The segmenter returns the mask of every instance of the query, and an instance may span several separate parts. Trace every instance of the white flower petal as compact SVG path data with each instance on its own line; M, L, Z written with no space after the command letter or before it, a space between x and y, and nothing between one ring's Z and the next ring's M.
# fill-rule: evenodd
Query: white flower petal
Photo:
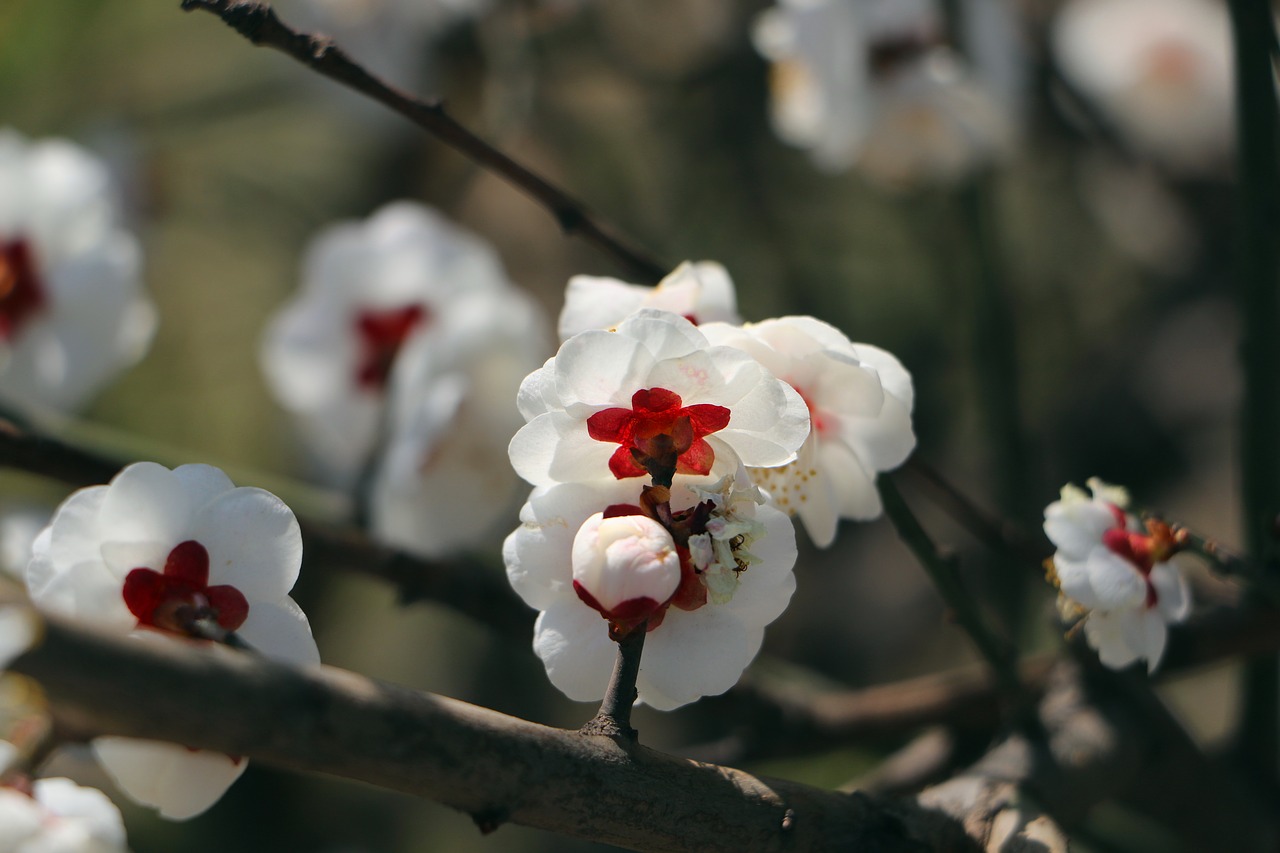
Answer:
M114 542L140 541L177 543L189 538L191 517L197 505L197 496L188 493L182 480L170 470L156 463L140 462L128 466L113 479L104 497L98 516L99 529Z
M608 637L608 623L597 613L575 597L562 597L540 614L535 624L534 651L543 662L552 684L574 701L593 701L603 698L616 657L616 645Z
M1141 638L1141 631L1138 627L1139 611L1129 609L1116 611L1095 611L1086 618L1084 629L1088 645L1098 651L1100 661L1111 669L1123 669L1142 657L1142 650L1131 645L1130 638L1136 635Z
M1124 609L1142 607L1146 600L1147 592L1146 581L1137 568L1123 558L1103 546L1097 546L1090 554L1086 562L1090 585L1097 600L1096 607L1102 610Z
M114 737L103 737L92 740L91 746L100 763L118 787L132 800L157 809L162 816L175 820L189 819L209 809L245 770L247 763L244 759L236 760L224 754L203 750L194 750L175 744Z
M302 544L300 528L293 513L278 497L261 489L242 487L224 493L200 509L192 520L189 537L203 544L209 555L209 584L214 585L228 584L234 586L249 599L276 600L286 595L296 581L301 564Z
M246 621L236 632L251 646L273 660L303 666L320 664L320 656L307 618L299 606L287 596L277 602L252 601Z
M672 710L706 695L719 695L737 683L746 667L758 652L763 638L763 628L749 628L735 613L718 606L706 606L692 612L669 610L665 622L647 635L637 684L641 701L659 710Z
M1044 532L1053 544L1070 559L1079 560L1085 559L1101 542L1104 532L1117 526L1115 515L1107 505L1099 502L1056 501L1048 506L1045 511Z
M1165 622L1174 623L1183 621L1190 611L1191 601L1189 589L1185 579L1175 563L1158 563L1153 566L1149 579L1157 594L1157 609Z

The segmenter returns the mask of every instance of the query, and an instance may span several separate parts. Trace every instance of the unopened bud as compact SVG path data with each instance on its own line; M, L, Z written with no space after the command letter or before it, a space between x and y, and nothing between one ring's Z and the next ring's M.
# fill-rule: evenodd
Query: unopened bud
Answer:
M623 632L646 621L664 606L678 587L681 576L680 559L671 536L661 525L646 516L634 515L605 518L603 513L597 513L585 521L576 535L572 550L572 565L575 591L584 602L598 611Z

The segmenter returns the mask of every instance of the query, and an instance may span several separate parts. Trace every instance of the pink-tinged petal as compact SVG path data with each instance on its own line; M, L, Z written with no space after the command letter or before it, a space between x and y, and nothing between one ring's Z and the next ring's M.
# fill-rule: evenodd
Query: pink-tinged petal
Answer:
M320 656L306 616L299 606L288 596L274 602L255 601L251 603L247 618L236 632L255 649L270 659L285 663L306 666L320 664Z
M1174 563L1158 563L1153 566L1149 579L1156 591L1158 612L1166 622L1175 623L1183 621L1189 613L1191 604L1190 592L1185 579Z
M115 737L95 738L90 744L100 763L121 791L137 803L157 809L162 816L175 820L184 820L196 816L211 807L245 770L248 761L214 752L190 749L174 744Z
M810 413L799 393L784 383L772 380L762 370L754 389L731 406L732 418L728 427L715 435L731 446L744 463L752 467L773 467L791 462L810 432Z
M758 652L763 638L763 629L747 627L735 614L717 606L707 606L694 611L669 610L665 621L647 636L637 685L641 702L660 710L671 710L708 695L719 695L737 683L746 667Z
M122 579L118 578L99 561L88 561L67 566L58 566L55 572L45 561L38 558L32 561L28 576L34 582L29 589L33 602L43 611L72 618L84 624L119 633L127 633L137 625L137 620L126 606L122 593Z
M23 849L20 845L39 833L46 818L44 811L33 798L13 788L0 787L0 850L10 850L15 851Z
M66 499L58 508L45 529L46 535L37 538L42 544L33 543L33 553L40 553L56 564L67 564L98 558L98 549L100 541L98 519L108 486L96 486L78 490Z
M574 701L594 701L603 697L611 674L616 652L616 644L608 639L608 624L599 614L574 597L564 597L540 614L535 624L534 651L543 662L550 682Z
M195 496L187 492L183 480L172 471L156 463L140 462L128 466L112 480L101 507L98 521L100 530L113 541L123 542L140 541L178 542L189 538L191 517L198 505Z
M640 340L629 336L603 331L588 331L572 338L561 347L555 358L556 392L560 403L567 412L584 417L596 408L609 405L629 407L631 394L640 388L654 361Z
M1098 651L1100 662L1112 669L1122 669L1132 664L1142 656L1142 651L1130 645L1129 637L1135 634L1134 626L1139 618L1139 611L1133 610L1110 612L1097 611L1090 614L1085 622L1085 635L1089 646Z
M1145 605L1147 593L1146 580L1133 565L1105 547L1098 546L1090 554L1086 563L1090 583L1097 600L1097 608L1104 610L1139 608Z
M209 583L217 585L229 584L236 587L252 602L259 600L275 601L287 594L297 579L302 559L302 543L299 525L292 511L278 497L261 489L242 487L226 492L200 509L193 520L190 537L204 545L209 555Z
M1116 526L1115 518L1109 507L1103 503L1090 501L1055 501L1045 509L1044 532L1053 544L1069 558L1079 560L1085 559L1102 541L1103 533Z
M608 465L617 445L593 440L588 436L585 422L560 412L552 412L537 417L518 431L509 445L508 455L518 475L533 485L550 485L560 482L580 482L611 478Z
M873 419L879 415L887 396L876 373L868 369L851 356L828 350L807 356L800 365L813 373L815 380L811 385L800 389L812 408L823 413L828 412L849 417Z

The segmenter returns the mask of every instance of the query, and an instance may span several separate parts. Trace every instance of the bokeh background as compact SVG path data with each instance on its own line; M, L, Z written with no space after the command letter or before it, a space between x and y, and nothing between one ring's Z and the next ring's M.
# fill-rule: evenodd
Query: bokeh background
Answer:
M716 259L730 270L746 319L808 312L896 354L915 375L918 456L1048 554L1038 516L1063 483L1096 475L1129 485L1137 500L1231 544L1239 540L1235 474L1236 324L1229 286L1229 169L1181 173L1143 156L1067 94L1046 42L1058 3L1036 0L1013 6L1026 83L1016 143L992 168L963 181L888 187L854 168L832 173L777 139L768 117L770 68L752 44L751 26L767 3L694 0L510 2L413 32L406 47L389 47L398 28L353 35L352 50L411 90L444 96L450 112L489 141L553 179L671 266L684 259ZM63 433L71 440L124 457L220 464L240 483L277 491L302 515L344 519L351 502L315 484L287 417L269 395L257 362L263 328L299 283L299 252L319 228L403 197L425 201L496 245L512 278L556 316L569 275L626 275L609 259L559 232L553 219L529 199L417 130L276 53L254 48L208 14L182 14L178 1L6 0L0 4L0 121L30 137L67 136L109 161L121 186L130 225L145 241L146 284L159 309L160 327L150 353ZM769 630L756 676L830 687L876 684L974 661L966 641L886 521L844 525L834 548L820 552L802 545L793 605ZM168 824L124 803L133 849L152 851L582 851L602 849L511 826L482 838L465 814L337 779L305 778L255 765L213 810L186 824ZM439 605L398 606L393 590L370 579L305 571L295 594L310 615L325 662L555 725L579 726L595 709L561 698L526 645L509 643ZM1051 592L1034 561L997 560L939 509L920 478L905 471L899 483L939 540L959 554L968 580L998 612L1011 599L1027 652L1058 643ZM1221 743L1233 725L1235 669L1230 664L1164 684L1162 692L1205 744ZM1024 451L1015 453L992 426L991 368L979 355L993 331L977 323L984 275L1006 293L1008 318L994 326L1014 355L1003 401L1018 405ZM893 745L877 743L752 765L750 769L834 787L865 774ZM706 701L665 716L640 709L636 722L647 744L677 753L722 735L734 722ZM1124 850L1179 850L1179 841L1112 805L1097 809L1086 834ZM55 504L65 493L56 483L4 475L4 500ZM303 0L279 0L285 20L307 21ZM1197 573L1202 598L1235 594ZM500 574L497 540L484 556Z

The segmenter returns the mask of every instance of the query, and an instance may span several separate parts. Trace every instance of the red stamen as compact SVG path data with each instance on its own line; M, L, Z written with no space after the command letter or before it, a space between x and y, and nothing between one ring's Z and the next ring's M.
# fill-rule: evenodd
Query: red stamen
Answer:
M355 319L355 328L362 352L357 368L356 379L359 386L366 390L379 391L385 387L396 356L409 334L429 320L427 309L422 304L413 304L405 307L380 311L363 311Z
M14 339L29 319L45 307L47 300L46 291L37 269L37 264L29 243L22 239L10 241L0 238L0 340L9 341Z
M702 438L726 427L731 419L730 409L712 404L698 404L683 407L680 396L664 388L638 390L632 395L632 409L612 408L596 413L587 419L588 433L595 440L620 444L608 463L616 479L642 476L647 473L641 462L652 453L653 448L661 445L660 437L666 437L675 442L678 454L677 469L678 473L707 474L714 460L714 451Z
M209 557L206 549L198 541L188 540L177 545L167 557L163 573L144 567L135 568L126 575L122 593L126 605L142 626L183 634L187 633L184 627L196 618L213 617L224 630L234 631L244 623L249 611L248 602L239 590L229 585L208 586Z

